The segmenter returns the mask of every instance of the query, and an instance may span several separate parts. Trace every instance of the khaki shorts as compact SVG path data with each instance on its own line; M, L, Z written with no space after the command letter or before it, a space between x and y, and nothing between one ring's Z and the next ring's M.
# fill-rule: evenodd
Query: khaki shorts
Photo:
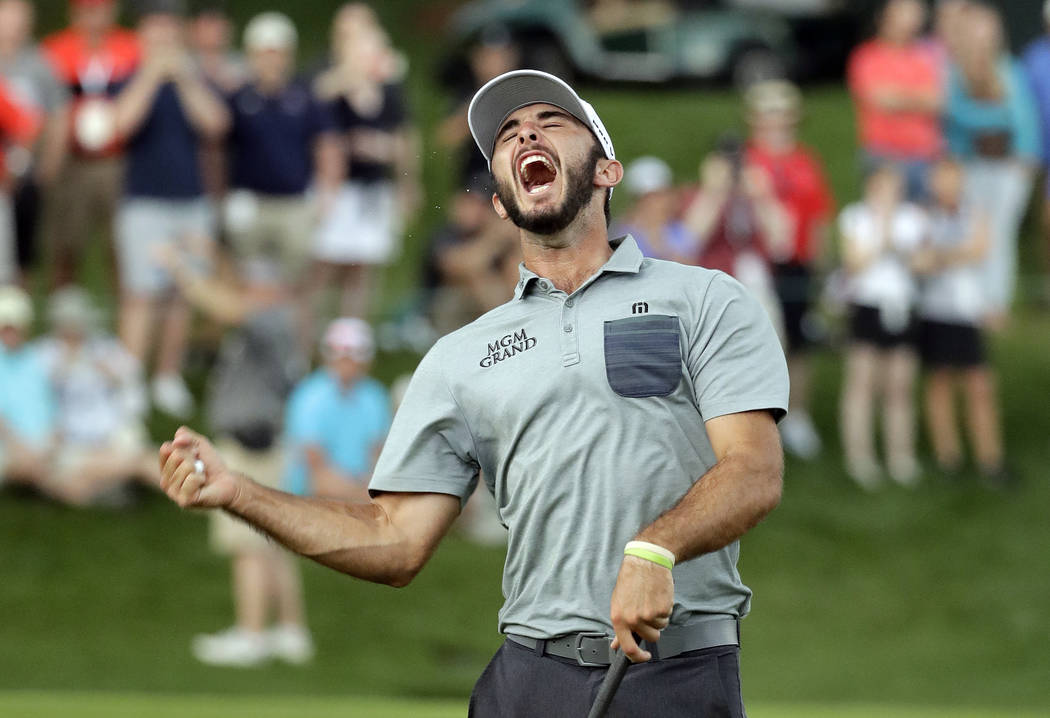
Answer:
M210 512L209 542L214 551L223 556L278 550L278 545L239 519L233 517L224 511L215 510ZM260 484L273 488L279 487L283 466L283 453L278 445L263 451L249 451L233 440L221 439L216 441L216 448L230 469L247 475Z
M228 238L238 260L263 258L277 263L281 269L283 280L294 285L300 284L311 261L314 228L317 217L311 201L304 196L283 197L260 195L242 190L237 190L226 197L225 224Z
M70 158L60 177L47 191L44 209L44 235L53 252L63 256L79 257L93 238L94 232L101 228L105 233L107 242L111 241L114 215L122 188L124 163L121 158L84 159Z
M139 424L133 424L121 428L115 431L104 445L62 444L54 451L52 472L53 478L63 485L70 483L76 478L82 466L88 461L103 456L114 463L124 459L130 463L141 456L146 449L148 439L145 427Z

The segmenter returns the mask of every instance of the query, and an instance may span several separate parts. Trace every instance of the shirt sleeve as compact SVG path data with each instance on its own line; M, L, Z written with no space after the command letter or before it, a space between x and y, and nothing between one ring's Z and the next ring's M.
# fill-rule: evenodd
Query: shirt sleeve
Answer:
M771 410L777 421L785 416L788 404L789 385L786 362L780 343L769 318L755 297L736 280L719 271L710 281L700 309L700 319L688 338L687 364L696 404L705 421L727 414L759 410Z
M459 497L464 505L476 486L479 474L474 441L462 411L444 377L440 355L444 342L439 342L424 358L414 374L402 403L395 416L369 486L372 496L384 492L425 492L449 494Z

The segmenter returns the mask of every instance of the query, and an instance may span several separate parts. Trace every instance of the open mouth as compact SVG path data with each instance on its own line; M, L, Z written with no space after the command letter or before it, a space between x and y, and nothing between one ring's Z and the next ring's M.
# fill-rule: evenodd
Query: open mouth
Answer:
M546 156L538 152L526 153L519 159L518 172L520 182L528 194L533 195L539 194L549 189L557 175L557 171L552 161Z

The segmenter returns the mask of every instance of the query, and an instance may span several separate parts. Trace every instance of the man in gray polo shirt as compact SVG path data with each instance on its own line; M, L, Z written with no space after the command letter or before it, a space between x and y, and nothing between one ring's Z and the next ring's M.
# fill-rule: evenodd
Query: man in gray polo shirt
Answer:
M471 700L472 716L585 716L613 648L620 647L635 662L611 708L616 715L744 715L740 697L737 622L748 610L750 593L737 574L738 538L766 515L781 498L782 457L776 426L788 403L786 364L775 333L759 305L736 281L719 272L643 258L631 237L610 240L607 233L607 198L624 173L594 109L559 79L532 70L501 75L480 90L469 107L470 128L497 181L494 210L520 229L524 261L513 299L441 341L423 358L397 415L371 483L372 503L360 505L296 498L263 487L229 471L206 439L184 428L161 449L164 489L179 505L220 507L266 531L289 548L352 576L402 586L423 567L482 476L510 533L499 624L508 639L479 680Z

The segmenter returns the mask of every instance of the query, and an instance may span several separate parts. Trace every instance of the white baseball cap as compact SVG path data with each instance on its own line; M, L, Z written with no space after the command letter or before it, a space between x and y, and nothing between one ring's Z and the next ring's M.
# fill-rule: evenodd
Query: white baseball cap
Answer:
M0 327L13 327L19 329L26 329L32 321L33 313L31 301L27 293L17 286L0 286Z
M664 190L671 187L673 180L673 172L666 162L656 156L643 156L629 163L625 170L624 181L627 191L634 196L641 196L653 192Z
M368 323L358 318L340 318L331 322L325 332L322 342L323 353L328 357L337 356L347 356L357 361L364 362L374 359L375 347L373 331Z
M491 167L491 158L498 130L510 114L525 106L541 103L553 105L564 110L580 121L596 136L607 159L615 159L615 154L612 142L601 120L591 105L580 98L570 86L556 76L537 70L515 70L498 76L487 83L474 94L468 109L468 122L472 136Z
M290 50L296 47L298 39L297 31L293 22L285 15L279 12L269 11L257 15L250 20L244 31L244 45L247 50Z

